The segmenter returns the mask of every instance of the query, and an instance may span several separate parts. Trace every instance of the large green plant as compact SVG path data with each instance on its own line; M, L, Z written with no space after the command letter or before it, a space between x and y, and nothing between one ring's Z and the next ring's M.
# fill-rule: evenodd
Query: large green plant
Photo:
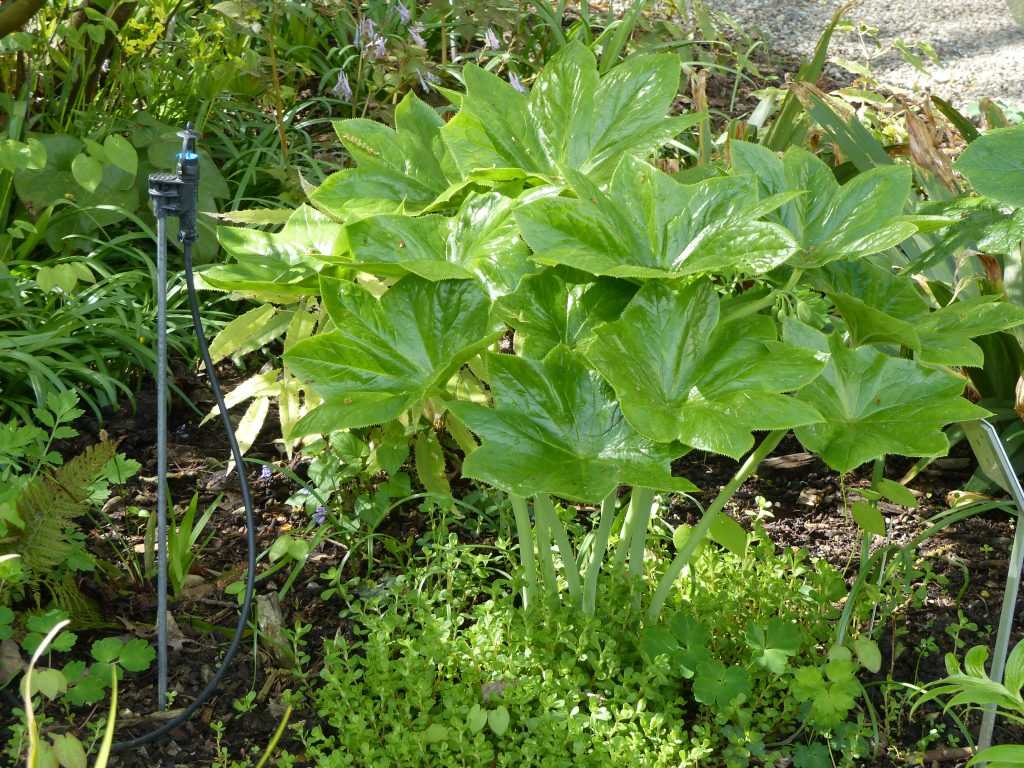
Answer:
M330 178L309 197L324 214L301 213L326 239L304 226L270 236L226 228L221 242L273 237L273 249L232 248L239 264L211 271L211 282L289 304L317 301L326 311L318 333L289 347L284 368L314 394L309 412L294 424L288 439L393 420L431 430L445 426L465 454L462 473L508 492L515 512L527 605L560 591L559 564L572 602L592 613L608 549L618 535L613 563L642 574L653 493L694 487L672 473L672 461L693 448L746 458L677 553L648 603L648 618L656 620L677 578L706 535L741 547L744 533L721 513L730 497L791 428L808 449L843 473L887 454L931 457L947 450L943 426L987 413L960 396L964 383L949 367L976 361L980 351L970 339L1024 322L1024 315L988 312L984 302L941 306L882 256L916 231L921 221L903 214L912 179L897 166L840 185L824 162L796 150L783 157L736 142L731 173L687 186L645 162L694 117L666 117L678 85L679 61L668 55L636 57L600 76L591 51L574 42L553 59L526 96L470 64L464 72L467 91L454 97L458 112L447 124L411 95L398 107L395 130L364 121L342 121L335 126L358 164ZM585 558L577 555L551 497L601 507ZM511 330L513 355L493 343L502 329ZM633 487L629 508L617 511L617 488ZM770 432L755 446L754 431Z

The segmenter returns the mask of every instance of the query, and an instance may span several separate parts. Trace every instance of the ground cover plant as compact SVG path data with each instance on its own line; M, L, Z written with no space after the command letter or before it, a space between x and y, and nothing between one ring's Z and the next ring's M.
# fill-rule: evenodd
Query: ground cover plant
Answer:
M968 146L955 165L923 150L919 121L940 122L929 106L901 112L913 152L894 151L892 120L819 90L831 28L789 89L749 94L755 44L722 34L699 1L660 19L641 1L620 17L587 4L305 4L250 1L200 8L187 4L92 4L80 15L51 6L0 50L11 86L2 180L8 229L0 244L8 318L0 329L4 424L0 429L0 667L11 714L7 758L77 767L116 729L138 734L149 726L153 552L151 438L145 399L135 422L112 407L133 395L152 358L148 338L152 233L143 184L150 169L169 167L175 121L198 113L205 133L203 208L224 212L204 221L201 279L205 304L225 313L211 350L232 386L239 441L253 467L225 467L210 408L182 339L174 384L195 413L175 415L171 566L177 693L187 703L242 590L232 473L254 468L262 550L247 661L174 746L111 759L127 766L174 758L209 765L572 765L855 766L969 755L971 720L961 707L995 691L975 650L923 699L920 685L943 676L933 660L985 635L995 585L970 579L976 566L929 549L965 529L1006 533L999 499L945 508L945 490L993 494L995 485L954 449L981 416L996 419L1013 447L1019 436L1020 328L1018 198L1003 176L1024 148L1018 128L983 132L946 102L931 103ZM784 534L807 494L818 494L832 549ZM957 615L921 631L908 616L955 598ZM206 46L182 82L152 76L154 67L173 71L201 41ZM788 462L815 469L782 489L772 478ZM962 475L929 486L943 461L968 464ZM1011 716L1020 709L1011 678L998 699ZM116 444L84 412L112 421Z

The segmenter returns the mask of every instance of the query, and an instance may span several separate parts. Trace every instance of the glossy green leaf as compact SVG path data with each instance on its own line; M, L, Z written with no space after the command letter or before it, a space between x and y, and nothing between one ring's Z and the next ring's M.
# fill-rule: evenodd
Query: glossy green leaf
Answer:
M587 337L598 324L618 318L637 290L635 284L612 278L601 278L593 283L570 283L553 269L548 269L539 274L526 277L516 292L502 300L497 308L503 320L515 330L515 346L520 354L539 359L560 344L572 348Z
M429 280L477 278L493 299L514 291L523 276L536 268L528 259L529 252L519 235L512 211L514 201L496 193L469 196L454 217L431 215L416 217L389 215L372 217L350 224L347 228L349 247L356 262L367 271L383 274L413 273Z
M138 167L138 157L134 146L125 138L117 134L110 134L105 138L103 146L104 153L109 162L116 166L131 176L135 177Z
M291 436L385 423L430 394L441 390L460 365L494 339L496 329L489 319L490 304L481 289L471 280L429 282L414 275L401 279L378 300L362 287L330 278L322 278L322 295L335 329L298 342L284 356L289 369L323 398L325 403L300 419Z
M571 42L550 60L536 80L529 95L523 95L499 77L475 65L467 65L462 74L467 89L460 114L441 131L456 166L464 174L479 168L516 168L546 176L560 176L562 168L574 169L598 178L606 178L620 158L626 155L645 155L695 122L695 117L667 117L679 85L679 58L668 54L635 56L600 79L593 53L579 42Z
M752 430L788 428L821 420L813 407L781 393L797 389L814 379L825 365L821 354L778 341L773 320L760 314L731 323L720 323L719 299L709 282L702 281L680 289L658 282L648 282L635 296L618 320L599 327L584 351L590 361L615 389L627 421L642 434L661 442L679 440L692 447L738 457L753 446Z
M1017 327L1024 324L1024 307L993 296L981 296L973 298L959 299L940 309L915 319L922 342L920 359L925 362L937 364L981 367L985 361L982 349L970 339Z
M1013 206L1024 206L1024 126L992 130L970 143L955 164L956 169L965 176L980 194Z
M376 214L423 210L448 187L448 181L441 168L440 159L444 152L439 133L443 122L434 110L419 99L410 91L395 109L395 129L370 120L358 118L334 122L335 130L356 163L355 168L348 168L331 175L309 196L314 205L342 221L348 222Z
M966 768L971 768L976 765L989 766L993 768L1013 768L1013 766L1024 766L1024 745L1011 745L1007 744L989 747L977 753L966 764Z
M819 349L826 344L832 357L821 375L798 393L799 398L814 407L824 419L821 423L798 427L795 434L806 448L822 457L834 469L844 472L884 455L929 456L943 455L948 449L948 442L942 428L951 422L972 420L986 416L988 412L960 397L965 381L943 371L926 367L915 361L891 357L871 347L847 348L836 334L826 338L793 321L787 321L786 338L794 343Z
M746 530L738 523L726 515L717 515L712 523L708 535L712 540L737 556L742 557L746 551L749 537Z
M910 167L892 165L876 168L857 175L841 187L828 166L811 153L796 146L791 147L781 159L764 147L734 140L730 147L735 172L756 176L768 195L802 189L805 194L783 205L773 217L794 235L802 252L789 263L802 267L819 266L834 260L864 257L898 245L917 231L913 224L899 219L910 193L911 171Z
M623 418L613 394L598 374L587 369L577 354L558 346L541 361L489 353L486 365L495 403L492 409L468 402L454 402L448 407L480 437L482 445L464 460L463 473L518 496L546 493L580 501L600 502L619 485L631 485L664 490L684 490L694 488L686 479L671 477L670 463L683 449L669 445L659 445L637 433Z
M595 274L641 279L736 271L759 274L781 265L795 253L795 241L780 225L755 220L760 213L756 186L740 176L713 178L694 185L682 185L646 163L627 157L618 165L607 192L603 192L581 174L566 172L577 198L555 196L556 189L540 190L525 197L515 216L536 260L546 264L561 264Z
M271 260L289 266L308 264L315 266L314 261L337 260L344 250L343 227L315 209L303 204L296 208L280 232L267 232L251 228L222 226L217 229L218 241L225 251L237 260L264 264Z

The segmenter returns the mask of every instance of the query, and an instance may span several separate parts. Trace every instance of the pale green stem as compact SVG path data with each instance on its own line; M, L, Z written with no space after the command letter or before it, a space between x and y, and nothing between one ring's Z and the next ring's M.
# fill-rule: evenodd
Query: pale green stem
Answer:
M632 576L639 578L643 573L643 564L647 538L647 531L652 511L655 492L651 489L645 488L634 488L631 499L631 505L637 506L629 535L630 539L629 572Z
M524 586L523 600L524 608L530 608L535 604L537 591L536 574L536 567L534 555L534 545L532 528L530 522L526 498L514 495L509 495L510 500L513 510L519 546L521 564L523 572Z
M582 607L585 614L592 615L596 612L596 602L598 578L607 549L608 541L613 520L615 516L616 494L614 490L603 501L601 505L599 523L593 543L590 556L585 575Z
M538 501L539 497L535 497L534 508L537 546L543 583L550 596L557 597L558 587L552 552L551 533L550 525L546 517L542 512L542 508Z
M715 500L707 509L694 529L661 578L648 610L648 621L652 623L656 622L673 587L677 578L688 563L699 545L704 541L715 519L739 488L756 470L762 461L778 444L785 435L787 430L778 430L770 433L748 457L728 484L722 488Z
M566 530L557 516L550 496L543 494L539 494L534 498L536 516L539 520L543 519L554 542L559 550L569 590L571 600L575 603L579 601L582 588L579 571L574 552L569 542Z

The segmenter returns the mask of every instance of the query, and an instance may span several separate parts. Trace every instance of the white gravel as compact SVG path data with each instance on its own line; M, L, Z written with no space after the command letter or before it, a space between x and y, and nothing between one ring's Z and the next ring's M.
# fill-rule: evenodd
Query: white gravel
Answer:
M848 14L849 19L877 28L878 43L852 32L837 32L829 52L834 56L863 63L870 59L873 71L884 84L909 89L926 88L965 107L986 95L1018 108L1024 105L1024 28L1016 23L1006 0L863 0ZM775 49L809 55L835 10L842 4L839 0L703 0L710 10L728 14L746 29L760 31ZM909 44L919 41L930 43L938 54L939 64L929 64L926 76L904 61L891 45L899 39ZM1024 0L1008 0L1020 7L1024 18Z

